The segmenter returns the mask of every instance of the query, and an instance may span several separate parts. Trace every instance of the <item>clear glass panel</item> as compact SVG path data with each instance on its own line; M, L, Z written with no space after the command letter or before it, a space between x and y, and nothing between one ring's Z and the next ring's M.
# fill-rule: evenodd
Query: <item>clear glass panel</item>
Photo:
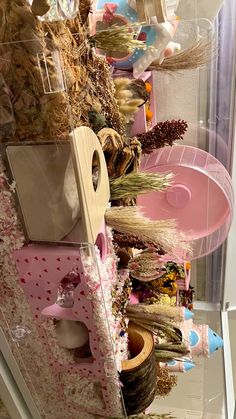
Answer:
M111 298L112 284L108 273L100 260L99 250L90 245L72 247L58 246L51 247L31 245L13 253L18 275L11 280L15 282L14 303L16 307L13 313L10 308L13 301L9 299L9 292L4 281L2 285L7 299L1 311L1 324L23 375L34 397L40 413L55 418L55 405L60 406L57 414L62 418L73 416L86 405L86 412L105 414L109 416L119 416L124 414L117 369L121 370L121 361L128 356L124 349L127 343L125 334L119 340L116 320L112 314ZM101 268L103 272L103 281L101 282Z
M5 196L1 203L1 251L4 255L4 267L2 271L2 304L0 312L0 323L24 378L42 416L55 419L55 410L58 418L73 418L80 412L84 417L95 414L118 417L126 417L119 378L122 361L128 358L128 338L124 323L114 314L112 295L114 289L127 281L127 275L119 276L110 231L104 224L104 212L109 200L109 185L104 158L100 144L94 133L88 127L78 131L73 130L75 122L71 116L71 101L69 93L69 66L64 66L63 55L60 49L43 39L26 39L19 42L0 44L1 85L4 98L4 112L0 112L1 140L4 144L1 150L1 170L6 168L9 182L1 172L1 193ZM11 195L6 191L9 183L16 199L16 211ZM83 101L79 84L76 93L78 101ZM17 81L17 70L20 74L21 86ZM28 69L30 59L33 68ZM17 99L12 100L17 91ZM20 220L24 233L19 225Z
M117 285L113 250L110 234L105 228L101 214L94 215L97 202L91 196L87 200L87 187L95 193L99 187L99 171L101 163L95 149L89 151L90 160L84 180L81 174L85 169L78 153L83 147L83 140L77 139L75 131L67 143L72 130L81 124L80 116L72 117L71 110L73 102L67 93L72 86L78 91L75 100L82 102L89 89L88 76L70 73L70 67L77 68L74 62L65 62L63 52L67 46L62 42L61 48L50 40L27 37L23 30L20 41L0 45L0 87L4 100L4 112L0 112L0 140L5 143L4 158L12 181L11 188L16 191L19 213L30 246L14 254L17 271L8 252L5 256L3 304L1 308L1 323L21 370L42 415L54 419L56 405L59 418L73 418L85 405L88 412L109 416L125 416L118 374L121 362L127 355L127 337L113 315L112 291ZM132 28L139 41L146 40L149 46L154 44L156 51L136 51L132 54L121 51L115 54L105 53L108 61L114 64L116 74L137 60L134 75L139 76L154 56L161 59L170 39L184 50L200 39L213 38L217 45L209 48L210 61L199 70L148 72L141 77L156 86L152 97L154 120L183 119L188 122L188 131L176 152L178 161L186 168L196 166L201 175L205 170L208 180L203 195L200 188L195 202L205 196L204 228L210 230L210 218L208 210L215 197L215 186L227 199L229 219L212 232L210 239L206 234L195 256L204 255L215 248L226 236L231 221L232 203L231 185L223 167L230 171L233 125L235 38L236 7L234 0L226 0L224 7L216 19L216 15L223 2L219 0L208 2L204 0L187 1L181 0L177 10L181 21L167 25L163 31L153 23L152 7L148 9L147 23ZM218 351L211 359L198 359L195 370L179 376L178 385L169 398L154 403L153 410L173 412L180 417L225 417L224 368L222 352ZM192 262L191 284L195 289L195 299L203 301L220 302L222 297L222 280L224 273L224 247L220 247L214 253ZM120 1L116 4L99 1L93 30L108 30L112 22L122 26L128 20L142 22L136 3ZM3 227L5 244L10 241L12 249L20 249L25 239L17 224L17 217L9 197L9 217ZM79 2L59 2L51 2L51 10L42 19L55 20L74 17ZM199 313L197 322L205 322L221 335L219 312ZM20 159L25 168L23 185L29 178L32 194L26 196L17 174L16 161ZM54 214L48 227L43 220L43 211L61 210ZM72 341L70 334L72 323L75 330L80 331L80 341ZM39 161L40 155L49 157L45 168L42 163L36 171L35 160ZM175 2L167 1L167 13L171 16L176 8ZM35 234L26 222L31 212L34 217L32 224L38 229ZM149 128L143 107L138 117L143 121L145 130ZM213 158L204 159L202 149L223 164L220 168ZM82 50L86 46L82 38L75 47ZM140 127L139 123L131 129L134 135ZM51 167L60 165L59 175ZM113 20L115 12L121 12L118 19ZM28 77L32 81L30 90L27 83ZM13 139L21 144L9 144ZM70 182L70 197L66 186ZM162 158L155 156L155 164ZM46 190L47 184L47 196L40 193ZM195 147L194 155L189 146ZM218 176L221 169L225 176ZM56 185L57 193L51 194ZM64 223L65 228L58 232Z

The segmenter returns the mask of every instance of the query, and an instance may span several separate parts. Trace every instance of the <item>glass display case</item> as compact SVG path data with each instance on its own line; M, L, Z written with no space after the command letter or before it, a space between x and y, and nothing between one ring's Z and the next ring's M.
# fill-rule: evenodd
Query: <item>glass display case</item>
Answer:
M206 322L223 337L224 341L223 351L214 355L211 359L198 360L196 370L191 370L189 374L179 378L179 384L169 397L155 402L150 411L161 413L168 412L179 418L235 418L235 339L234 324L236 304L234 286L235 230L235 216L233 216L231 228L227 241L222 246L212 253L202 258L192 261L191 282L195 292L193 305L196 319L199 323ZM182 22L184 35L188 42L192 33L200 33L204 30L211 30L216 41L216 48L212 53L212 59L209 65L198 71L175 77L175 82L171 82L171 76L165 75L161 78L156 74L156 82L157 88L160 92L157 106L160 110L162 118L166 117L166 113L174 117L178 115L191 121L191 127L185 138L186 144L192 144L212 154L226 167L232 177L232 183L235 191L235 35L236 31L235 22L235 2L225 0L220 12L214 20L203 19L197 20L199 2L191 2L196 4L195 17L192 21ZM160 99L160 93L165 105L164 110ZM225 53L228 47L232 53ZM173 99L178 97L177 102Z
M137 200L152 221L159 210L163 219L176 218L190 245L186 256L174 249L176 261L191 259L191 275L184 284L179 284L176 303L180 305L184 294L191 285L191 307L196 325L207 325L223 338L224 346L210 357L194 359L195 367L184 373L178 372L178 383L168 397L155 399L145 412L168 413L180 419L235 419L236 360L235 356L236 288L234 281L235 238L236 220L233 214L233 191L236 186L235 112L236 4L234 0L166 0L159 9L150 2L120 0L114 3L99 1L93 5L94 13L86 27L79 22L76 33L64 32L59 20L74 19L80 2L51 2L51 9L40 16L40 37L27 27L33 24L26 12L19 16L25 23L9 42L3 42L4 36L0 30L0 80L3 107L0 106L1 178L0 246L3 253L1 308L0 312L1 396L11 418L56 419L111 417L128 417L121 372L129 356L127 324L122 303L122 314L118 312L116 301L124 287L129 292L128 269L117 270L118 262L111 229L106 226L106 213L110 198L109 174L117 167L117 156L122 159L123 167L136 167L137 144L131 146L134 153L127 164L127 155L116 146L122 138L114 92L110 81L124 74L149 83L152 89L148 111L153 115L150 123L146 105L142 105L135 117L126 127L126 134L139 139L140 130L149 132L159 121L187 120L188 130L177 147L157 150L141 158L140 166L143 171L172 172L178 181L166 195L149 194ZM129 32L135 31L135 41L145 42L150 49L124 53L111 51L104 53L97 44L93 44L93 52L101 53L111 65L105 74L100 61L90 54L86 32L97 33L110 30L111 25L130 25ZM105 109L106 124L121 133L121 137L111 136L103 156L102 147L107 140L106 136L98 138L88 127L95 113ZM183 65L174 60L161 71L162 60L179 53L180 48L186 53ZM104 129L104 120L93 121L93 130L98 133L97 124ZM111 144L117 148L108 165L108 174L105 159L110 158ZM74 343L75 335L83 341ZM107 92L104 100L101 90Z

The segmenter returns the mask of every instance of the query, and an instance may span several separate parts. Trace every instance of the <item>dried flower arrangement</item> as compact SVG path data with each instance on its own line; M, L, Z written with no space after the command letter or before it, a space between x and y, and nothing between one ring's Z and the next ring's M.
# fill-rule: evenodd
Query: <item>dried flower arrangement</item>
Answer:
M140 142L142 147L142 152L145 154L150 154L154 150L166 146L172 146L175 140L182 140L185 133L186 133L188 126L187 122L183 120L174 120L170 121L168 120L163 122L159 122L149 131L145 133L137 135L137 138Z
M190 290L180 290L179 294L180 304L185 307L192 311L193 307L193 303L195 291L193 287L190 284L189 289Z

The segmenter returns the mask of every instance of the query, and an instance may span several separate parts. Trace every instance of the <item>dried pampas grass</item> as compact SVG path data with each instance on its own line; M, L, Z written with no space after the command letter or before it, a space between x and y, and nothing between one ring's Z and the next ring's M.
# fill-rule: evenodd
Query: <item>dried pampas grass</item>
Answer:
M124 234L129 234L136 237L153 243L158 248L160 247L171 256L177 248L179 252L181 250L187 252L190 250L188 245L185 240L183 234L176 230L176 222L173 220L159 220L153 221L143 216L140 208L135 206L131 207L116 207L108 208L105 215L107 224L114 230Z
M118 200L124 198L130 198L135 197L138 195L147 193L153 191L161 191L165 189L170 186L173 176L172 174L157 174L145 172L133 172L133 173L110 180L110 184L111 200Z
M164 59L160 65L159 60L154 61L149 67L148 70L164 71L169 72L177 71L194 69L199 68L203 66L210 60L212 51L212 44L213 44L212 40L206 39L208 40L203 40L197 41L192 45L188 48L178 53Z

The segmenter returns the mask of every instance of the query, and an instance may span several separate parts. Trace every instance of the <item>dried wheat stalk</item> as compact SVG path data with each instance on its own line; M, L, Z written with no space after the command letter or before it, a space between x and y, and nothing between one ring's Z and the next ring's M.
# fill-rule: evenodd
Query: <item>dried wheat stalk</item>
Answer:
M149 67L148 70L164 71L169 72L200 68L206 64L210 60L212 51L212 40L206 39L208 40L203 40L197 41L192 45L188 48L180 52L169 57L165 58L161 64L159 64L159 60L154 61Z
M172 174L159 174L144 172L134 172L127 175L119 177L114 179L110 179L110 184L111 200L118 200L124 198L130 198L134 197L138 195L147 193L151 191L161 191L171 185L172 178Z
M92 45L97 47L99 49L104 50L108 52L123 52L132 53L136 48L143 49L147 49L146 44L142 41L135 39L134 34L130 29L130 25L128 26L120 26L114 25L109 28L105 30L99 31L94 35L90 37L90 41ZM138 25L134 24L131 26L135 27Z

